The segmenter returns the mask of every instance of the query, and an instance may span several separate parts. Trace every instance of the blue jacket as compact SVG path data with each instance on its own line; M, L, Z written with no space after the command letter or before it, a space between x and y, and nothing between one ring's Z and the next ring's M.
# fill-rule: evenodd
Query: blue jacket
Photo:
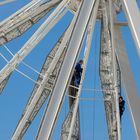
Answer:
M79 79L81 79L81 75L83 70L80 63L77 63L77 64L75 68L75 77Z
M120 112L122 112L123 113L125 109L125 101L123 99L121 103L119 103Z

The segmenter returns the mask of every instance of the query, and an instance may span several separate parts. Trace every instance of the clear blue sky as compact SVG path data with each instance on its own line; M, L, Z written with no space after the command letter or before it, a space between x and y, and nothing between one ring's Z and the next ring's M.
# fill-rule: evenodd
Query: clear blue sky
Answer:
M0 140L10 140L23 111L28 99L30 96L34 83L22 76L18 73L14 72L5 89L0 97ZM106 122L104 108L102 93L100 92L88 92L82 91L82 97L90 97L98 99L95 101L80 101L81 125L81 140L106 140L108 139ZM55 27L36 47L25 59L24 61L32 66L39 71L40 70L45 58L66 27L72 19L72 16L69 12ZM93 42L88 64L86 76L84 83L84 88L88 88L101 89L100 85L99 70L99 46L100 24L101 23L97 22L94 35ZM140 92L140 77L138 76L140 69L140 63L139 58L134 45L129 29L126 27L122 29L125 40L128 53L132 67L132 68L138 89ZM6 44L11 51L15 53L20 49L36 30L47 17L45 17L35 25L22 36ZM123 117L122 124L122 140L136 140L135 134L131 118L126 104L126 109ZM0 21L1 21L31 1L32 0L17 0L17 1L0 7ZM39 113L31 126L22 140L34 140L44 110L46 103L42 109ZM60 138L61 125L68 111L68 97L66 97L62 111L58 120L58 123L54 132L53 137L54 140L59 140ZM21 64L17 67L19 69L27 74L31 77L35 79L37 78L37 75L32 71L25 67L25 66ZM4 48L0 47L0 52L3 53L10 61L11 56L6 52ZM5 61L0 57L0 69L2 69L4 65L6 65ZM119 17L120 20L124 21L125 19L123 13ZM84 49L83 48L81 53L80 58L82 58Z

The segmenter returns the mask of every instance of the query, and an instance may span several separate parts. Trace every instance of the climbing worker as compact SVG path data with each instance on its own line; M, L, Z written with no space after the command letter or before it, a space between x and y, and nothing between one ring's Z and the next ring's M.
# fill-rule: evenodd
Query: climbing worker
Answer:
M74 83L76 87L79 87L80 82L81 78L81 75L83 70L82 66L83 62L83 60L80 60L76 65L73 77Z
M81 78L82 71L83 69L82 68L83 60L81 60L76 64L72 79L70 83L70 84L72 87L69 87L69 94L74 97L76 97L76 92L77 94L78 89L73 87L73 86L79 87L80 82ZM70 107L72 106L75 100L75 98L70 97L69 99L69 103Z
M119 99L119 104L120 116L120 121L121 119L121 118L125 109L125 102L122 96L120 96Z

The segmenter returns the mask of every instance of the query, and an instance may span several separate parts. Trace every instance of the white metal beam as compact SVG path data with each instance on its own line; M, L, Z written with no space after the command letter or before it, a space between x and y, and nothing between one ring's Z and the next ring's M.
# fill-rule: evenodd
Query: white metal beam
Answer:
M46 140L51 139L51 135L54 127L60 110L62 105L65 91L68 84L69 84L70 76L74 67L74 65L78 56L79 52L81 49L82 40L83 40L87 25L93 9L95 1L93 0L84 0L80 9L79 16L78 14L77 22L73 31L73 34L70 41L67 53L66 54L64 61L62 65L60 73L57 80L51 97L45 114L44 118L42 122L42 127L41 125L39 133L37 139L38 140ZM67 67L67 71L66 69Z
M137 139L140 140L140 97L139 97L137 89L135 84L135 80L134 80L130 65L129 61L125 47L122 37L119 27L116 26L115 28L116 36L116 40L118 44L116 47L116 53L118 57L119 62L122 75L122 77L126 94L127 100L129 107L133 122L136 133Z
M59 139L63 140L67 140L69 132L69 130L71 122L73 112L74 108L73 106L75 105L71 105L70 109L67 116L66 117L63 123L61 133L61 138ZM80 133L80 116L79 107L78 110L76 114L76 118L74 124L74 126L72 134L72 139L70 140L80 140L80 136L81 138ZM77 97L73 96L68 97L71 98L74 100L75 100L75 98ZM72 97L76 97L74 98ZM75 94L76 96L76 93Z
M36 1L32 1L19 10L10 16L11 17L5 18L7 19L1 22L0 23L0 27L3 23L4 22L8 22L6 21L10 20L17 15L24 12L28 10L36 5L40 5L40 1L42 3L41 1L43 0L38 0Z
M99 0L95 0L95 4L93 9L92 10L92 14L90 18L89 24L87 30L88 33L87 34L86 46L83 60L84 61L83 66L83 70L80 83L78 92L76 96L76 98L74 102L73 107L74 108L73 111L71 122L69 133L68 138L68 140L71 140L72 138L72 134L74 126L74 125L76 118L78 110L79 99L81 92L83 84L84 79L85 77L86 69L88 61L89 56L92 43L92 40L94 29L95 24L97 15L98 8L99 4Z
M104 104L106 113L106 117L108 129L109 139L112 140L118 140L118 131L117 127L116 108L116 104L115 100L116 98L114 93L114 80L117 80L117 82L115 81L117 84L115 88L117 88L116 93L117 91L119 95L120 93L120 74L118 64L119 63L115 62L117 67L114 67L113 65L112 52L113 54L112 48L113 42L111 42L111 34L112 30L110 25L109 16L109 1L101 0L102 12L103 17L101 29L101 40L100 59L100 72L101 86L103 90L103 93L105 101ZM114 77L114 73L117 74L117 78ZM112 37L114 38L113 35ZM117 72L119 73L116 73Z
M113 6L113 2L110 0L109 1L109 13L110 19L109 17L110 21L109 19L110 23L110 32L111 36L112 50L112 61L113 69L112 67L113 71L114 81L113 80L114 84L114 99L115 97L114 102L116 103L114 103L116 119L117 127L117 136L118 134L117 139L120 140L121 140L120 123L119 102L119 94L118 90L117 86L118 88L117 82L118 84L117 77L117 61L115 51L115 46L116 44L114 34L115 36L114 27L114 22L116 17L115 8Z
M22 8L22 11L21 9L12 15L1 22L0 23L0 45L1 45L21 35L34 24L43 17L53 8L60 3L60 0L54 0L46 2L44 2L39 0L36 2L31 2L27 5Z
M137 47L137 50L140 57L140 13L136 0L121 0L123 7L125 13L128 20L128 23L132 33L135 43Z
M16 1L17 0L2 0L4 1L0 2L0 6L5 4L9 4L8 3Z
M39 105L38 107L37 105L39 101L41 96L42 96L42 93L50 77L50 76L56 67L56 65L60 59L60 58L62 55L64 51L67 47L67 45L66 45L68 42L74 26L75 22L75 20L73 20L71 24L67 30L63 38L62 39L61 43L59 42L60 43L57 52L56 50L56 54L55 54L53 59L52 57L52 61L49 66L49 67L45 73L44 72L44 76L40 83L40 85L36 90L34 93L33 97L29 101L29 103L20 121L12 138L12 140L17 140L22 137L21 136L26 125L27 125L28 121L32 122L32 120L30 120L30 116L31 116L36 112L38 111L36 110L35 109L36 105L37 106L39 111ZM50 95L46 96L46 99L48 96ZM51 88L50 90L52 90Z
M44 37L52 28L59 20L63 17L67 10L62 11L65 7L68 1L69 0L65 0L60 3L60 4L56 9L47 19L41 26L34 34L25 44L22 49L17 52L16 54L11 60L0 72L0 83L10 74L23 59L29 54L32 50Z

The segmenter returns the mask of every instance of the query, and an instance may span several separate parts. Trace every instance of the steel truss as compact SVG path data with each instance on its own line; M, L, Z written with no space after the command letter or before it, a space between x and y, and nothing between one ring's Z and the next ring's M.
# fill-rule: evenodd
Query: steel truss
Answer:
M140 43L140 33L138 29L140 24L138 20L139 16L138 7L135 1L125 0L117 0L113 1L109 0L49 0L51 1L43 0L34 0L11 16L0 23L0 46L20 36L34 24L50 12L55 7L54 11L50 14L46 20L18 52L13 57L8 63L0 72L0 92L2 92L9 79L11 74L22 61L60 20L68 11L72 12L74 16L72 22L46 58L32 92L32 94L26 105L25 109L13 135L11 140L20 140L23 136L41 108L44 102L49 98L48 104L40 125L36 138L36 140L47 140L51 138L59 113L61 109L67 88L69 88L69 106L70 110L62 126L61 140L80 140L80 112L78 108L79 99L85 75L87 63L92 41L92 37L96 20L97 19L101 21L100 58L100 73L101 85L104 97L104 103L108 128L109 140L120 140L121 138L118 98L121 94L121 77L126 89L126 94L129 106L137 136L140 140L140 122L139 124L140 105L139 100L134 82L129 63L120 31L120 25L127 25L124 23L117 23L116 17L122 8L125 11L128 22L139 53ZM78 88L74 90L74 85L71 81L75 65L81 49L85 34L87 33L85 54L83 60L84 60L83 71L80 84ZM73 100L71 96L75 97ZM131 97L133 92L133 98ZM131 8L133 6L133 11ZM71 82L71 87L69 86Z
M105 107L107 119L109 135L110 140L119 140L120 138L120 127L117 126L117 123L119 123L117 120L117 112L120 110L116 110L118 105L118 101L117 100L117 105L116 102L116 95L120 95L120 72L118 63L117 63L115 59L113 62L113 49L111 29L111 25L109 19L109 12L106 10L109 9L109 2L107 2L104 0L102 0L102 6L103 12L101 32L101 42L100 61L100 73L102 89L106 91L104 93L105 103ZM114 65L117 65L117 68L113 68ZM115 77L115 73L117 77L116 79ZM115 92L115 88L117 88L116 90ZM117 92L116 94L114 93ZM115 84L116 82L116 86ZM117 99L118 100L118 97Z

